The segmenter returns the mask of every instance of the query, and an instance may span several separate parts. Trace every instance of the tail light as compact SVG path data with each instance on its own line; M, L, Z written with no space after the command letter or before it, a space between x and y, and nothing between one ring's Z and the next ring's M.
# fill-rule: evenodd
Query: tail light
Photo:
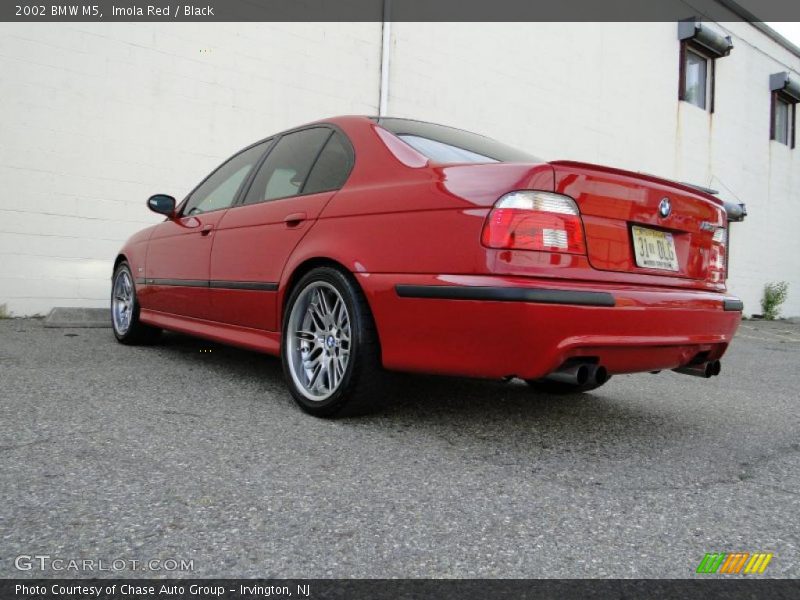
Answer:
M724 227L718 227L713 234L710 254L709 271L709 279L713 282L724 282L726 278L726 263L727 241L727 229Z
M546 251L579 254L585 254L586 249L580 212L574 200L567 196L550 192L524 190L508 193L500 198L488 216L482 234L482 244L489 248Z

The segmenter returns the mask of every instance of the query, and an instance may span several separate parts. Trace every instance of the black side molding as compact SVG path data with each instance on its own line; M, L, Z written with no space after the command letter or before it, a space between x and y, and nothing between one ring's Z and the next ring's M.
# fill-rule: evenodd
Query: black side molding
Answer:
M603 292L523 288L513 287L459 286L444 285L440 286L410 285L399 284L394 287L399 297L460 300L470 300L556 304L607 307L615 307L615 301L612 294Z
M220 289L254 290L259 291L278 291L278 283L268 282L235 281L215 280L195 280L173 279L147 278L145 279L136 279L136 284L168 286L191 287L202 287Z
M146 278L144 281L146 285L176 286L183 287L208 287L208 281L202 280L189 280L179 279L157 278Z
M742 312L744 307L742 301L738 299L723 299L723 311L733 311Z
M278 283L271 283L240 281L211 280L209 283L209 287L223 289L251 290L268 291L278 291Z

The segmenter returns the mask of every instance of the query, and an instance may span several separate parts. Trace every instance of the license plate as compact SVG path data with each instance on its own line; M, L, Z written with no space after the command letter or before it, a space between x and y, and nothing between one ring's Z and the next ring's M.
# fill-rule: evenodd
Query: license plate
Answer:
M636 263L638 267L675 271L679 270L673 237L671 233L634 226L632 230Z

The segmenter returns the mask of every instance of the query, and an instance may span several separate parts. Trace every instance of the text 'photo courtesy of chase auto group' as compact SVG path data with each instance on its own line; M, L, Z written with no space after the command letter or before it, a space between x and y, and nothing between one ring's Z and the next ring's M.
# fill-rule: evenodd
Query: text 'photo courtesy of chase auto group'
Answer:
M534 1L522 0L217 0L190 2L16 0L0 7L0 399L0 599L401 598L800 598L800 417L797 400L800 383L800 139L800 4L787 0Z

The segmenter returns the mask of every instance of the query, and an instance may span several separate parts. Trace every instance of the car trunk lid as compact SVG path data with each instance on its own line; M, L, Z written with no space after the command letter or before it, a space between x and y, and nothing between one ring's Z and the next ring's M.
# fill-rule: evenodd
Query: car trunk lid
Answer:
M712 249L714 232L726 224L725 212L720 200L691 187L652 176L584 163L565 161L550 162L555 171L555 191L572 197L580 208L586 236L588 260L593 268L600 270L703 280L716 278L712 263L716 258Z

